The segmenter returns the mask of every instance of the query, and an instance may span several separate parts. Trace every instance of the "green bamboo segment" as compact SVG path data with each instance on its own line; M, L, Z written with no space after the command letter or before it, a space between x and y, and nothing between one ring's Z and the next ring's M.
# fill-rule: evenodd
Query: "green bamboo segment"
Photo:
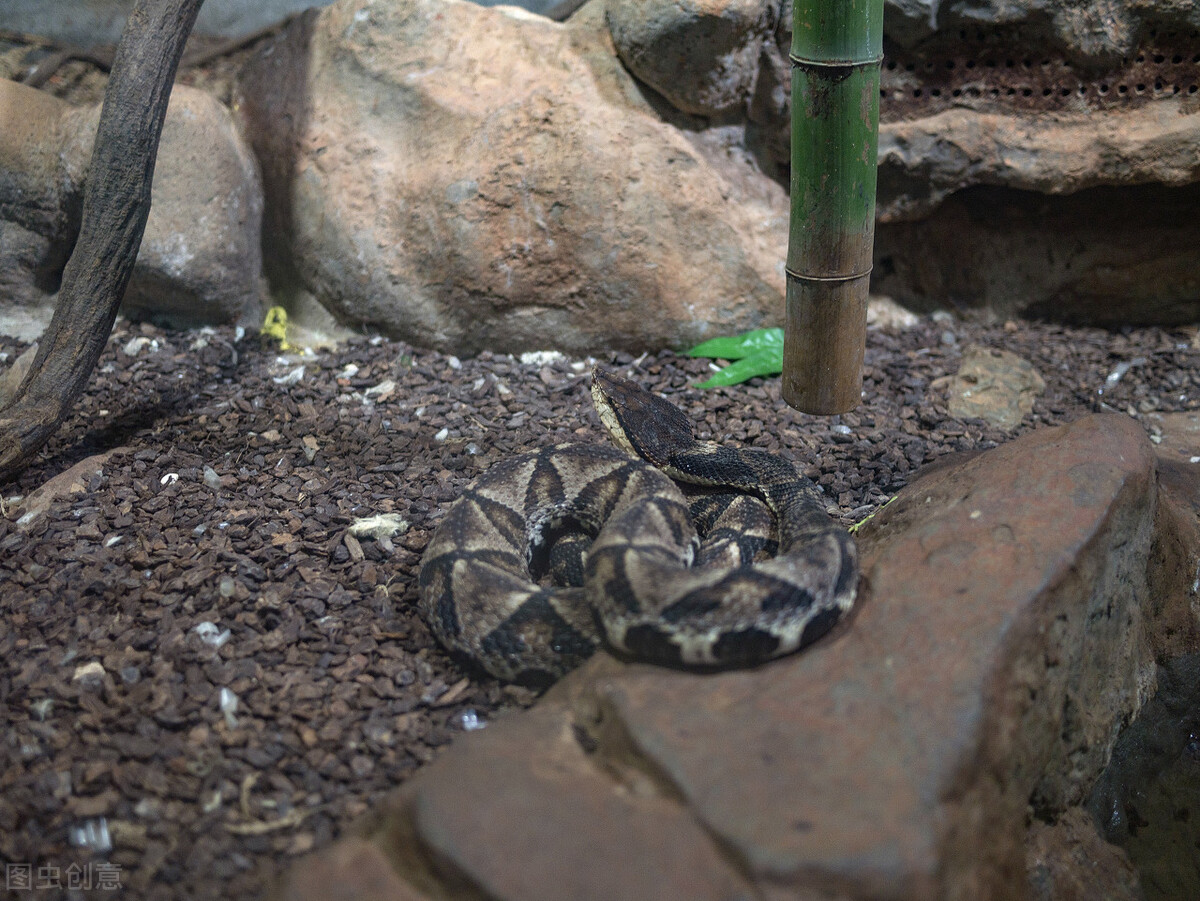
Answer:
M790 54L794 60L839 65L855 65L878 60L882 54L883 0L797 0L793 5L793 30Z
M796 0L793 6L791 178L791 213L787 271L783 396L786 402L804 412L830 414L854 409L861 397L861 366L865 336L865 312L873 245L883 0Z
M856 275L871 268L876 176L879 69L877 64L871 67L794 67L792 73L793 121L791 155L791 215L787 269L803 277L834 278Z

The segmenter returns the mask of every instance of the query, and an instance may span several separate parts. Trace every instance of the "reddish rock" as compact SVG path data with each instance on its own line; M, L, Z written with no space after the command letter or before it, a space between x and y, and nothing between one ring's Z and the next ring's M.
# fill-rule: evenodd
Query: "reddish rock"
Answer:
M322 854L313 855L300 862L287 873L272 893L273 901L292 901L296 899L319 899L329 901L427 901L427 897L416 891L398 876L381 850L375 845L361 838L347 838Z
M755 85L762 47L774 29L779 14L774 5L755 0L607 0L604 14L616 50L622 61L639 80L651 86L679 110L699 116L716 116L745 110Z
M1120 723L1137 709L1152 673L1139 605L1146 599L1145 566L1150 546L1154 494L1151 446L1134 420L1111 415L1034 433L914 484L873 521L863 540L867 591L852 625L836 640L772 667L709 679L639 669L597 685L606 708L643 754L655 761L709 829L742 856L754 876L764 883L893 897L1004 897L1022 885L1024 816L1031 794L1059 809L1077 801L1103 764Z
M1068 884L1076 875L1061 855L1037 855L1068 832L1026 834L1030 808L1066 829L1112 749L1119 727L1138 711L1154 679L1155 624L1189 602L1185 592L1163 585L1165 603L1149 603L1148 575L1179 580L1181 570L1155 562L1156 484L1153 448L1136 421L1122 416L1092 416L1065 427L1039 431L924 477L901 493L861 534L865 579L858 613L829 639L801 654L753 670L701 675L619 663L604 653L559 684L536 708L465 739L406 785L377 812L373 836L409 882L441 898L762 898L1023 899L1037 886ZM1113 886L1125 885L1115 863Z
M1051 825L1038 821L1030 828L1027 852L1027 870L1032 898L1036 901L1139 901L1143 898L1136 873L1124 851L1102 839L1087 813L1079 808L1072 808L1057 824Z
M87 490L88 482L100 475L112 455L123 448L116 448L111 450L85 458L42 484L20 502L21 515L17 521L19 527L28 528L61 496L80 494Z
M654 899L658 901L724 901L749 895L749 887L693 817L641 771L626 772L619 762L599 760L588 753L571 721L570 711L560 700L503 721L455 747L435 765L441 777L413 780L401 789L384 811L375 839L405 857L407 875L418 885L437 878L445 885L464 887L458 897L477 897L464 888L472 886L482 897L512 901L611 901L615 899Z

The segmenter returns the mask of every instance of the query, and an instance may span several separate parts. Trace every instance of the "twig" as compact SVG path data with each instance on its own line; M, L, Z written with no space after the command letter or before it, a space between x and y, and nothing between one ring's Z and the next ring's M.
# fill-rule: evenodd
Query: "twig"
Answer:
M100 116L84 194L81 226L72 254L65 268L54 314L39 344L39 349L15 397L0 408L0 480L7 480L21 471L57 429L84 388L105 345L130 278L149 212L154 165L175 71L202 0L137 0L117 51Z

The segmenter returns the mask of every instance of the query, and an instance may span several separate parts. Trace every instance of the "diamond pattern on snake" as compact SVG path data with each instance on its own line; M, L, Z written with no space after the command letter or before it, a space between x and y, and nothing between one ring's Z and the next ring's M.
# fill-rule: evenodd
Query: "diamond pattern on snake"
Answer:
M731 447L695 439L689 418L677 406L621 376L598 368L592 375L592 400L613 445L575 443L554 445L500 462L477 479L449 508L426 549L419 577L422 613L438 640L499 679L537 684L552 681L577 666L603 644L627 657L675 667L705 669L752 665L799 650L826 633L854 604L858 578L857 552L852 536L828 515L821 491L782 457L760 449Z

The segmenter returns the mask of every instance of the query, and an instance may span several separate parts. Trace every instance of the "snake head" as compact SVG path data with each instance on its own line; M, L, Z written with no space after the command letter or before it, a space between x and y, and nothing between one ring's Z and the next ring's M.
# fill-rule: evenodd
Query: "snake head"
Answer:
M591 390L593 402L602 424L619 447L659 466L665 465L674 454L692 448L695 443L691 423L684 412L668 401L655 395L631 380L597 367L593 370Z

